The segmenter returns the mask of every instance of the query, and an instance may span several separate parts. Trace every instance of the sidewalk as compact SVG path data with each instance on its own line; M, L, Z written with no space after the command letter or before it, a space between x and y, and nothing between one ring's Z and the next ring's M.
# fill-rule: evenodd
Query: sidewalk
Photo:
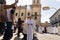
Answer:
M35 33L38 35L36 35L39 40L60 40L60 36L59 35L47 34L43 34Z

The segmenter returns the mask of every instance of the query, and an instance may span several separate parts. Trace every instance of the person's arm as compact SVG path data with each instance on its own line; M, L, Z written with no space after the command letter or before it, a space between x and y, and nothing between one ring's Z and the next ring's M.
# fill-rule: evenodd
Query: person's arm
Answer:
M11 14L12 24L13 26L14 24L14 14Z
M16 2L10 5L4 5L4 8L7 9L14 7L15 7L16 3L18 3L18 0Z
M10 12L11 13L11 17L10 15L13 25L14 23L15 16L14 18L15 9L13 10L12 8Z

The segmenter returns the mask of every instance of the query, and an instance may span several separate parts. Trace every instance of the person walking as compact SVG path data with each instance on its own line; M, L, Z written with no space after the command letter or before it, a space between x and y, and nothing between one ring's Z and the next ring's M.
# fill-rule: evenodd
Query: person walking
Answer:
M28 19L30 18L26 18L23 24L23 33L24 37L23 40L27 40L27 23L26 25L27 19Z
M8 39L12 38L13 32L12 28L13 22L13 17L14 19L13 15L14 17L14 12L12 12L12 8L8 9L7 8L7 13L8 21L6 23L6 28L5 33L3 38L4 40L6 39L10 40ZM10 18L11 18L11 19L10 20Z
M33 40L33 36L34 32L35 22L32 18L32 16L29 16L26 22L27 34L27 40Z
M0 0L0 35L4 34L3 33L2 29L3 31L3 27L4 29L5 27L4 23L6 22L6 9L4 9L4 4L5 6L6 2L5 0Z
M2 34L2 31L5 26L5 22L7 21L7 16L6 9L8 9L14 7L17 2L17 1L14 3L10 5L6 5L6 0L0 0L0 8L1 6L0 11L0 34Z
M12 9L16 10L14 8L16 4L18 1L18 0L16 2L10 5L4 5L4 7L7 11L6 16L5 14L6 18L4 19L6 19L5 23L6 21L6 28L4 36L2 40L10 40L12 37L12 26L14 23L13 19L14 17L14 12L16 11L12 11Z
M23 31L22 24L21 18L18 18L18 24L17 22L18 30L17 36L20 37L20 33L24 32Z

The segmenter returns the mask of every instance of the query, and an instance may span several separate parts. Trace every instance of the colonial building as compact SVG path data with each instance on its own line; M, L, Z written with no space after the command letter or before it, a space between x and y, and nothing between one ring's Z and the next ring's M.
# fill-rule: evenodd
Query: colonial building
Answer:
M60 26L60 8L50 17L50 21L51 25L56 27Z
M32 0L32 5L29 5L30 9L28 11L27 9L27 5L23 6L20 6L16 8L15 17L19 18L19 16L22 20L23 21L29 16L33 16L33 18L36 22L37 23L41 23L41 7L40 0Z

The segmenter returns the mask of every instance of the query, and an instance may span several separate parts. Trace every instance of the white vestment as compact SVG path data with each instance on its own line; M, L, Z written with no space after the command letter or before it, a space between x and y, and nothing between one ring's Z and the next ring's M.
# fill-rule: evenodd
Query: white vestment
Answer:
M27 40L33 40L33 35L34 31L35 23L33 19L29 20L31 19L27 19L25 23L26 23L27 27Z
M57 33L58 31L56 27L50 27L49 30L50 28L49 33Z
M40 27L42 26L38 27L38 32L41 33L42 33L42 27Z

